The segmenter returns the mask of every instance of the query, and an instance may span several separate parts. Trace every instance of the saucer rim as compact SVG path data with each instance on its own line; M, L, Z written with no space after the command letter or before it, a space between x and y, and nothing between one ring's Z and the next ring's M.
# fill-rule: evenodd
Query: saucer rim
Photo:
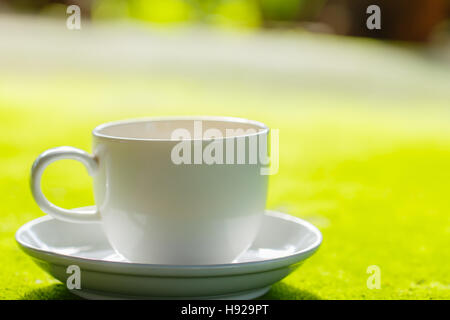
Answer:
M258 261L250 261L233 263L202 265L185 265L153 264L119 261L108 261L91 258L78 257L73 255L57 253L35 247L25 243L19 239L21 234L34 225L56 219L48 215L36 218L22 225L15 233L15 239L21 249L28 255L35 259L46 261L42 255L52 259L51 263L61 264L65 261L71 264L77 261L81 263L90 270L101 270L102 272L119 273L123 273L124 267L127 274L159 276L186 276L190 277L203 276L205 271L211 273L210 276L217 276L233 274L242 274L266 271L285 267L293 264L300 263L315 253L319 248L322 242L323 237L319 229L309 222L302 219L279 211L269 210L265 210L264 214L279 219L290 221L301 225L316 236L316 241L310 245L303 249L282 257Z

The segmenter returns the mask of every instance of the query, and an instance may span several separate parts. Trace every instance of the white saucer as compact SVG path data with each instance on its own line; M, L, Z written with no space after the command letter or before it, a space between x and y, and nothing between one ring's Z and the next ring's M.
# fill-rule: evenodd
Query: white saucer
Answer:
M282 279L292 272L317 250L321 243L322 236L319 230L311 224L298 218L279 212L267 211L257 237L252 247L233 263L217 265L198 265L194 266L142 264L128 262L113 251L106 238L100 224L77 224L65 222L46 216L34 220L21 227L16 234L16 240L24 252L30 256L44 270L65 284L69 275L66 271L69 265L78 265L81 271L81 289L72 289L72 293L88 299L240 299L250 299L258 297L266 293L272 284Z

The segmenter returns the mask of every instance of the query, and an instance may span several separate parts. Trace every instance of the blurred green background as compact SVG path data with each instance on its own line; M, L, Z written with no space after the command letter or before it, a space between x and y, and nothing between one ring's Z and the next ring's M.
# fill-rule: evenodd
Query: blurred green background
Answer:
M181 1L78 1L83 12L82 31L69 31L65 25L67 3L60 1L5 1L0 6L0 187L2 196L0 217L2 262L0 266L0 299L75 299L64 286L40 270L15 244L14 233L22 224L43 214L32 199L28 184L31 165L40 152L52 147L67 145L91 150L91 130L100 123L118 119L166 115L219 115L244 117L261 121L280 131L280 171L270 178L268 208L280 210L312 222L322 230L324 241L320 250L295 273L274 286L265 299L450 299L450 293L450 187L450 69L447 1L410 2L410 25L421 25L416 29L400 30L394 22L406 18L401 6L393 8L381 0L380 5L386 14L386 29L372 33L358 25L368 16L349 1ZM44 193L56 204L68 208L93 204L91 181L81 164L71 161L62 161L49 166L43 177ZM381 269L381 289L368 290L366 269L375 264ZM413 13L430 11L422 25Z

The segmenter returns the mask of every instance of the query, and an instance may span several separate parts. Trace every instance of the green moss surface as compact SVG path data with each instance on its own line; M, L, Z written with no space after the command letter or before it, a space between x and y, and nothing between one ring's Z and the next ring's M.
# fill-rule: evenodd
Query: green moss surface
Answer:
M90 132L97 124L112 120L144 116L202 114L236 116L259 120L280 131L280 173L270 177L268 208L277 209L310 221L320 228L324 238L323 245L318 252L293 274L274 286L264 298L275 299L450 299L450 134L448 101L427 96L420 99L405 96L385 98L337 92L299 91L295 89L271 88L223 83L215 85L199 81L195 83L187 79L172 79L146 80L142 79L112 80L108 77L28 76L3 75L0 81L0 194L0 250L2 254L0 266L0 299L67 299L76 298L58 282L39 269L16 245L13 234L23 224L43 214L32 199L28 184L31 165L40 152L52 147L70 145L90 151L91 145ZM50 166L43 176L44 193L58 205L69 208L93 204L91 181L81 164L71 161L61 161ZM377 265L381 271L381 289L368 290L366 269L371 265Z

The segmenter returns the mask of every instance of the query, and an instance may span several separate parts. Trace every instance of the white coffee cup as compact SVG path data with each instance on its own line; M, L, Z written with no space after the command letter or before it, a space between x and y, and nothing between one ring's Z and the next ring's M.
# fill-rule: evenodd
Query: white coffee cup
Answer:
M239 163L230 161L243 151L247 160L251 157L250 139L256 138L267 141L269 129L262 123L243 119L222 117L200 117L186 118L180 117L122 121L103 124L93 129L93 155L72 147L61 147L48 150L42 153L33 164L31 180L31 186L34 199L43 211L58 219L78 223L88 223L101 222L106 236L115 250L131 262L161 264L194 265L230 263L248 248L256 236L265 207L267 188L267 175L261 174L262 163ZM40 186L42 173L49 164L59 159L75 159L84 164L93 178L96 209L90 212L79 209L64 209L56 206L47 200L43 194ZM195 126L200 122L204 132L210 130L224 134L224 138L213 140L217 145L229 146L223 156L225 164L209 164L194 158L200 155L196 147L205 150L212 140L198 135ZM181 155L187 159L187 154L174 152L182 139L173 138L174 131L180 128L193 136L182 141L192 147L190 158L194 159L192 164L177 164L172 157ZM243 129L243 133L225 134L229 130ZM228 157L231 148L235 154Z

